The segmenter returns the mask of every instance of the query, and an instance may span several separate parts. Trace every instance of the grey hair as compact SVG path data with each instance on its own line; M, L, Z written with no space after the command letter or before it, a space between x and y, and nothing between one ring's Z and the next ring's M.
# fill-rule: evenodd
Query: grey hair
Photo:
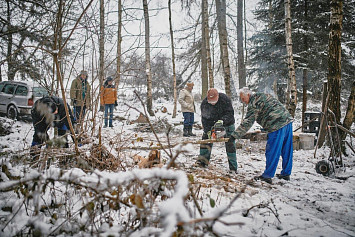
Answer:
M239 96L240 94L247 95L252 95L253 93L248 87L244 87L240 89L239 90Z

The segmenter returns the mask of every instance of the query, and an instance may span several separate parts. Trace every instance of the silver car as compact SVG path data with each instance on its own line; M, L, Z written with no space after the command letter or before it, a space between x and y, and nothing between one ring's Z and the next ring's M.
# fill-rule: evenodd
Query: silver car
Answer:
M32 107L36 100L46 95L48 95L48 91L43 87L34 82L18 81L5 81L0 83L0 113L5 113L10 119L15 119L20 116L30 117Z

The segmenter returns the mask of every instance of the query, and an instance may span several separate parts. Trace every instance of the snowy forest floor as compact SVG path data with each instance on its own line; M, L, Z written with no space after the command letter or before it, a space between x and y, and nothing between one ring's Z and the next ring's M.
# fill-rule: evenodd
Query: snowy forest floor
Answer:
M194 164L199 152L199 144L191 144L176 146L170 150L161 150L162 163L167 164L169 160L169 152L174 155L178 154L173 169L184 171L187 175L204 218L213 216L218 207L226 206L235 198L227 213L220 219L226 223L218 222L213 227L214 232L221 236L355 236L355 155L350 152L350 156L344 158L345 171L339 170L335 175L326 177L316 173L315 168L316 163L322 159L328 159L330 148L324 147L318 150L314 159L314 150L294 150L293 172L290 181L279 180L275 177L272 184L252 180L253 177L262 173L265 167L265 140L259 141L252 141L243 138L237 142L242 145L237 151L238 170L237 174L229 172L224 143L214 143L210 163L207 168L196 168ZM146 124L139 124L130 122L138 117L138 113L130 111L128 116L127 107L122 107L115 111L114 128L103 128L101 132L101 140L107 150L115 156L125 160L123 170L138 169L135 156L148 157L149 150L141 149L160 143L164 145L169 143L164 128L164 124L171 124L169 139L170 144L180 144L184 141L198 141L202 136L202 130L196 126L193 131L198 136L186 138L182 136L181 116L179 114L176 119L171 119L171 115L157 111L156 117L152 119L153 123L163 125L161 129L157 129L158 142L153 133ZM13 122L3 118L3 123L10 128L11 133L0 137L0 154L4 154L27 150L31 143L33 132L32 124L24 121ZM87 152L93 143L98 143L97 130L86 144L78 149ZM240 114L236 114L236 126L240 121ZM198 114L196 114L197 125L199 124ZM280 164L276 173L280 172ZM204 234L196 232L196 236ZM132 146L134 149L125 149ZM99 118L98 123L103 123ZM14 165L13 172L17 169ZM17 172L21 172L19 167Z

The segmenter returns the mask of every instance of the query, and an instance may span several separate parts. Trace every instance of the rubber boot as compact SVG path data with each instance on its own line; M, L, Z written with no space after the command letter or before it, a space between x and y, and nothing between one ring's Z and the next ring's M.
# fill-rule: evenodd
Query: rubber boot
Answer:
M229 168L232 171L237 171L238 167L237 161L236 158L236 153L228 153L227 151L227 153Z
M196 134L193 134L192 131L192 125L189 125L188 128L188 135L191 136L196 136Z
M185 137L189 137L189 135L188 126L186 125L184 125L183 132L183 136Z
M201 144L200 147L200 153L197 159L197 160L196 164L201 167L207 167L209 163L210 158L213 145L214 144L210 143L208 144ZM204 137L203 138L204 140Z

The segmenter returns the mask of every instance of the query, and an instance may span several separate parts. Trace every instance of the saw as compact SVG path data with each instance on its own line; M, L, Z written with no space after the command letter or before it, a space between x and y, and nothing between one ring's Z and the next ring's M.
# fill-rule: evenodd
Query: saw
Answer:
M207 134L209 139L216 139L225 138L223 137L227 134L226 133L225 129L223 125L223 120L218 120Z

